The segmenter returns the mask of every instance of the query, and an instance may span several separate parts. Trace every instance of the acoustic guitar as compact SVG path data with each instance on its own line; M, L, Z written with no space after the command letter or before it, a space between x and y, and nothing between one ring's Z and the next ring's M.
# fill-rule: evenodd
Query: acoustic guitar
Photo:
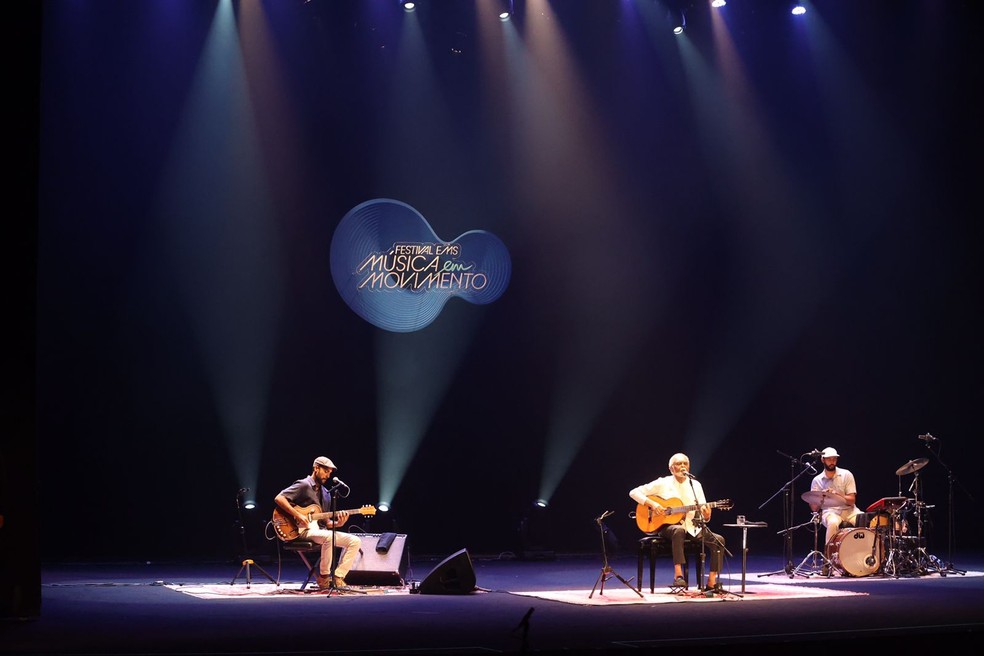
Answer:
M293 516L286 514L277 506L273 512L272 523L277 536L284 542L296 539L299 535L299 529ZM318 504L313 504L301 510L309 522L332 518L336 514L344 513L371 516L376 515L376 508L371 505L365 505L358 509L342 510L334 512L322 512Z
M703 505L715 508L729 509L733 507L732 501L727 499L711 502L705 504L683 505L679 498L664 499L656 495L649 495L649 499L656 502L665 508L665 514L660 515L656 513L655 509L643 504L638 504L635 517L638 527L645 533L650 534L655 532L664 524L676 524L682 521L686 513L697 510Z

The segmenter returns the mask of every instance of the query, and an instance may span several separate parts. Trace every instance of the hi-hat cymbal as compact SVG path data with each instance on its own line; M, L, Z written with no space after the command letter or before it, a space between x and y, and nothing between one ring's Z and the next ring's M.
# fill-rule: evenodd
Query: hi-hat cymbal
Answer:
M915 472L924 467L929 462L929 458L922 458L911 460L896 470L896 476L902 476L907 475Z
M844 502L830 492L819 490L811 490L801 494L801 498L808 503L820 506L822 508L828 508L834 506L840 506Z

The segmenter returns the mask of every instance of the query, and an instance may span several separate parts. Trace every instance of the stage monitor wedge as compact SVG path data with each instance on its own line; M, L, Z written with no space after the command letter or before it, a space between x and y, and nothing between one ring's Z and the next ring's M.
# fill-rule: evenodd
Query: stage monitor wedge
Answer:
M359 553L353 566L345 578L348 585L400 586L404 584L404 574L407 568L407 555L405 551L407 535L403 534L385 533L381 534L358 534L362 542Z
M435 567L419 585L419 594L443 594L448 595L473 593L476 589L476 576L470 556L465 548L448 557Z

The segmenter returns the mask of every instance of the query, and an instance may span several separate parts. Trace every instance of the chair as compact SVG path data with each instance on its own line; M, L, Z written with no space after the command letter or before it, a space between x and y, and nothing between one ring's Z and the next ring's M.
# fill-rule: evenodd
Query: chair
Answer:
M297 553L307 569L306 578L299 589L303 591L316 575L320 560L321 549L321 545L310 540L296 539L287 542L283 542L281 546L284 551ZM317 554L311 561L307 555L312 553Z
M644 561L648 556L649 562L650 588L651 593L655 592L656 560L660 557L672 557L672 546L669 540L660 535L643 536L639 541L637 585L637 590L641 592L643 580L643 567ZM704 576L704 567L703 554L700 543L687 540L684 549L685 556L695 556L697 575L698 581L703 582ZM689 557L683 563L683 578L689 583Z

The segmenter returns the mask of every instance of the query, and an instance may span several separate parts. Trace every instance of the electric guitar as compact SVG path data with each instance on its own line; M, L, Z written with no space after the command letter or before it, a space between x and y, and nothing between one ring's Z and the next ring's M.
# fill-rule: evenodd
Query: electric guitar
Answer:
M282 541L290 541L296 539L300 532L294 517L283 512L281 508L277 507L273 510L272 524L277 535ZM334 512L322 512L318 504L313 504L301 510L309 522L332 518L334 514L346 513L350 515L357 514L371 516L376 515L376 508L371 505L365 505L358 509L342 510Z
M682 501L678 498L664 499L656 495L649 495L649 499L656 502L665 508L665 514L660 515L656 513L655 509L643 504L638 504L635 517L638 527L645 533L650 534L656 532L663 524L676 524L682 521L686 513L697 510L703 505L713 508L731 509L733 505L732 500L726 499L702 504L688 505L681 505Z

